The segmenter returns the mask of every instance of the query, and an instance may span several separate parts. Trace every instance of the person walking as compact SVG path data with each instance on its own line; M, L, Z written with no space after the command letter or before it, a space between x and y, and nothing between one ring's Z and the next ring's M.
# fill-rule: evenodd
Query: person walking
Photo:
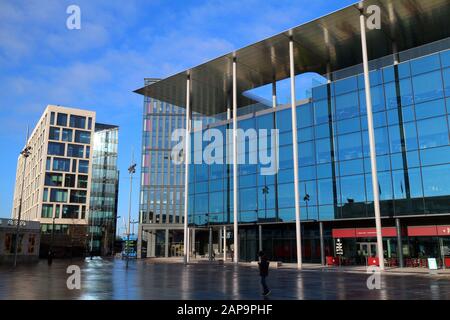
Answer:
M271 292L271 291L268 287L266 282L266 278L268 277L269 266L269 262L267 257L263 251L258 252L259 260L259 264L258 262L260 276L261 278L261 284L263 288L263 292L262 295L264 296L268 296Z

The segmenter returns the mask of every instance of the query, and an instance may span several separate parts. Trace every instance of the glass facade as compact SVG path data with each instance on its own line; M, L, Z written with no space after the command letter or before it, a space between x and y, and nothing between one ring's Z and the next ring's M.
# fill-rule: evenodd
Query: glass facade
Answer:
M93 149L90 200L89 231L92 236L92 248L94 253L104 255L108 255L112 253L115 238L117 219L117 212L118 190L119 174L117 166L118 148L118 136L119 128L116 126L107 125L96 123L95 128ZM84 160L79 160L79 173L83 172L87 173L88 167L88 162ZM80 192L71 195L75 202L84 200L85 194ZM78 181L80 187L87 185L87 176L81 176Z

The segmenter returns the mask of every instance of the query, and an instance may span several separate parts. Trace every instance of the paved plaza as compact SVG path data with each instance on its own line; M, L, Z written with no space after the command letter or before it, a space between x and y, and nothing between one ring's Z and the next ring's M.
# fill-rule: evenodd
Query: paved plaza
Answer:
M19 265L15 271L7 266L0 266L0 299L181 299L204 300L213 299L262 299L257 268L245 265L193 264L186 266L180 263L156 263L151 260L130 261L128 270L124 261L119 259L93 260L55 260L52 266L48 266L45 259L34 265ZM321 300L376 299L389 299L393 300L408 299L450 299L450 277L446 275L438 275L382 274L381 279L381 290L368 290L366 283L369 275L362 272L337 272L332 270L310 269L300 272L292 268L272 269L267 282L273 291L268 299L317 299ZM66 283L67 277L66 268L72 264L78 265L81 270L81 290L68 290Z

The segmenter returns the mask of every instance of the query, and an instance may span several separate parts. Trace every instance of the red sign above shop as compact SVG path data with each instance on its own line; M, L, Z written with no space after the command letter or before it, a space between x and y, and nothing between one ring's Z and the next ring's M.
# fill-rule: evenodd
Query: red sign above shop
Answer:
M440 236L450 236L450 225L448 226L437 226L437 234Z
M376 228L349 228L347 229L332 229L332 234L333 238L369 238L376 237ZM397 237L396 227L383 227L382 230L382 237Z

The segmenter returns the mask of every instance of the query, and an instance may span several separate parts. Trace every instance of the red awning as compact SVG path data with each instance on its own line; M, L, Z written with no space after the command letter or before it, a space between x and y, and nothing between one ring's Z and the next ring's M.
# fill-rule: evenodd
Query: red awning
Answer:
M376 237L376 228L347 228L345 229L332 229L332 234L333 238L369 238ZM383 227L382 230L382 237L397 237L396 227Z
M450 226L446 225L439 226L433 225L429 226L412 226L407 228L408 236L450 236Z

